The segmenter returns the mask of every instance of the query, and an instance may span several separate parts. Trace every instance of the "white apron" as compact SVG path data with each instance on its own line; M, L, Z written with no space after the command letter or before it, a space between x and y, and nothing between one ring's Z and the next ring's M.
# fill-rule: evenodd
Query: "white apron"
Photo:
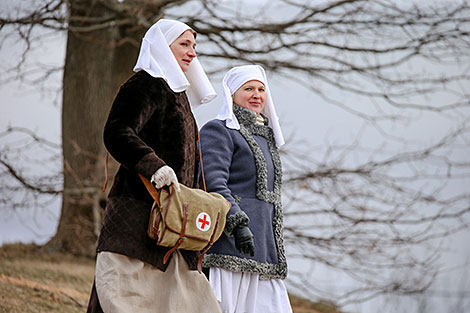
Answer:
M218 268L210 268L209 278L210 282L223 313L292 313L292 310L284 282L280 279L260 280L258 274L242 272L234 272Z
M97 257L95 282L97 295L104 313L127 313L131 312L148 313L201 313L221 313L216 299L204 274L190 270L180 253L176 251L173 255L167 270L163 272L151 265L136 259L110 252L100 252Z

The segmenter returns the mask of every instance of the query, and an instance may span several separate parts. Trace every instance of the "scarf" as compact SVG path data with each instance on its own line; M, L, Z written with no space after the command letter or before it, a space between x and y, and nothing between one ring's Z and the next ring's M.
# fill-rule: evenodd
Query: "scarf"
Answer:
M264 107L261 113L268 119L268 126L272 128L277 147L280 148L285 143L284 139L271 95L264 69L258 65L246 65L233 68L226 73L223 79L224 102L216 118L220 120L225 120L228 128L239 130L240 126L236 116L233 112L233 102L232 95L244 84L248 81L255 80L262 82L265 87L266 98Z
M155 78L163 78L174 92L181 92L186 91L190 104L193 109L204 103L211 101L217 95L212 86L199 61L196 56L191 62L186 73L182 71L169 47L182 33L191 28L187 25L179 21L166 19L161 19L148 30L143 38L137 62L133 70L136 72L143 70Z

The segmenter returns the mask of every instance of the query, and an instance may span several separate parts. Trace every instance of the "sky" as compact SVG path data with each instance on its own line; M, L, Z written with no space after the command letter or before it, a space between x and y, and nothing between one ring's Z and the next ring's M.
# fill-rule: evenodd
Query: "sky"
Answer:
M60 98L61 72L56 73L43 83L33 82L22 82L15 77L16 73L4 71L21 57L22 43L13 37L0 47L0 69L4 72L0 76L0 133L10 126L19 126L31 129L38 135L60 144ZM297 145L305 144L320 146L329 143L348 143L355 138L364 123L339 108L327 104L324 100L302 87L268 73L268 77L274 101L285 137L293 140ZM469 276L470 254L467 242L470 235L470 230L453 236L446 245L446 250L441 261L447 268L458 267L437 278L438 282L431 288L434 292L423 296L433 306L424 312L430 313L459 313L450 310L450 304L453 303L458 292L468 292L470 299L470 281L461 279ZM28 242L45 243L55 232L60 211L60 198L50 204L47 212L23 209L13 213L0 208L0 244L19 241ZM415 114L413 122L405 126L390 125L391 130L425 142L438 138L450 128L454 126L451 120L432 114ZM33 44L33 50L23 67L28 70L38 64L49 67L56 67L62 64L65 54L65 37L52 34ZM419 298L395 297L383 297L357 305L350 305L345 308L351 312L376 313L378 307L385 304L389 312L419 313ZM221 77L212 80L218 96L215 100L199 108L194 112L199 126L216 116L222 100ZM349 284L349 280L334 273L320 274L314 278L318 280L319 288L341 289L341 286ZM362 137L369 143L380 146L383 140L373 129L367 128ZM0 139L0 144L4 144L6 140L15 140L9 137ZM458 290L452 294L445 291ZM469 187L457 186L463 190ZM431 103L440 99L430 99ZM409 311L403 308L414 308ZM34 73L28 78L35 77ZM354 98L347 101L354 102Z

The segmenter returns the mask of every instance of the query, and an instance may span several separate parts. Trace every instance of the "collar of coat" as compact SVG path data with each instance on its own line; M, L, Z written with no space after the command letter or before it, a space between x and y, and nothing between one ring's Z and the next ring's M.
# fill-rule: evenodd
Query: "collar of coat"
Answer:
M234 105L234 113L237 118L239 124L247 126L250 125L257 125L262 126L257 123L257 114L254 112L246 108L242 107L238 105ZM264 126L268 126L269 121L267 117L265 115L261 114L263 118L264 122Z

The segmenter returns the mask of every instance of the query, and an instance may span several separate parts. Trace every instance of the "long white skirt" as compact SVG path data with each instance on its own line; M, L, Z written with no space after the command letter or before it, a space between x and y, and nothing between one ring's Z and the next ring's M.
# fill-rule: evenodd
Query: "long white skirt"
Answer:
M221 313L219 305L204 274L189 270L188 266L179 252L177 250L172 256L169 266L165 272L139 260L122 255L109 252L100 252L97 257L95 282L97 295L104 313L127 313L131 312L148 313L191 313Z
M260 280L258 274L234 272L218 268L210 268L209 280L223 313L292 313L292 310L284 282L280 279Z

